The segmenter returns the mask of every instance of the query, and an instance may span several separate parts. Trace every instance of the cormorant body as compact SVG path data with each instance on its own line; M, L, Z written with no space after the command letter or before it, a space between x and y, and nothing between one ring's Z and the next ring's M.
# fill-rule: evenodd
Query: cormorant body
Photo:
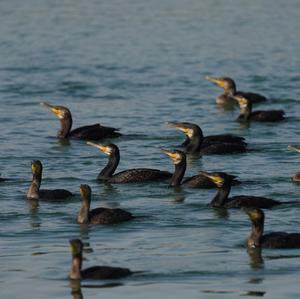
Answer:
M252 104L250 100L244 96L238 95L237 94L234 98L238 101L240 108L240 114L238 118L236 119L239 121L247 121L268 122L275 122L279 121L284 120L284 114L285 114L283 110L270 110L262 111L260 110L256 111L252 111Z
M248 247L253 248L300 248L300 233L273 232L264 235L264 220L265 216L263 211L257 208L245 208L244 210L248 215L252 223L252 227L250 236L248 238L247 243Z
M97 140L105 138L118 137L122 135L116 128L103 126L99 124L89 125L80 127L75 129L71 131L72 125L72 117L71 113L69 109L63 106L54 106L44 102L40 103L47 108L56 115L59 119L61 124L61 128L58 132L57 138L61 139L65 139L70 138L86 140Z
M85 279L115 279L124 277L134 274L131 270L127 268L114 267L104 266L95 266L87 268L82 271L82 258L83 244L81 240L77 239L69 240L70 244L72 253L72 258L71 269L69 275L70 279L78 280Z
M235 104L235 101L234 96L239 94L243 95L249 99L253 104L267 101L267 98L264 96L256 93L248 92L237 91L236 89L236 85L233 79L232 79L228 77L222 77L218 78L207 76L206 79L212 82L218 86L224 89L224 93L216 97L216 103L221 104Z
M116 208L112 209L103 207L90 210L91 198L91 188L87 185L80 185L80 191L82 199L82 204L76 221L80 224L114 224L130 220L134 218L134 217L131 213L126 211L122 209Z
M218 154L226 154L241 153L246 152L246 143L244 138L239 136L235 136L230 134L219 135L215 135L204 137L201 128L197 125L192 123L186 122L167 122L168 126L174 128L178 129L186 135L186 139L182 145L187 153L200 153L201 155Z
M228 197L231 189L232 183L234 176L229 175L224 172L216 172L212 173L202 172L203 175L210 179L214 182L218 189L217 193L209 205L209 206L213 207L234 208L248 207L267 208L271 208L278 205L296 203L294 202L282 202L268 198L264 197L252 196L245 195L235 196L230 198Z
M172 174L167 171L162 171L157 169L143 168L130 169L122 171L116 174L113 174L118 166L120 159L120 152L118 147L114 144L110 144L105 146L100 144L96 144L91 142L86 143L100 149L104 153L110 157L107 164L99 174L97 177L97 181L106 181L112 183L133 183L140 182L153 181L166 180L171 178Z
M169 156L173 162L175 166L175 170L170 182L170 186L174 187L183 186L181 187L198 188L212 188L216 187L215 183L207 177L201 174L196 175L190 178L183 180L184 175L186 170L186 157L185 153L179 150L170 151L166 150L162 150L165 154ZM239 181L235 180L234 181L235 184L239 183ZM235 178L234 176L233 179Z
M69 191L64 189L55 189L51 190L45 189L40 189L40 187L42 179L42 171L43 169L42 164L39 160L36 160L32 161L31 166L33 176L32 178L32 182L27 193L27 199L32 199L37 200L41 199L50 200L64 200L74 195Z

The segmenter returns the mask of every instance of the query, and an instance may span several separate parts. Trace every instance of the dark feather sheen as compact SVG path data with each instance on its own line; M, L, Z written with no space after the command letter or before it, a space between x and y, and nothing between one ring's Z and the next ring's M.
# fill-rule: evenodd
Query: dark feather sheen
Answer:
M69 136L72 138L87 140L98 140L104 138L113 137L117 137L122 136L122 134L118 132L118 129L111 127L102 126L99 124L95 124L93 125L83 126L75 129L70 132Z

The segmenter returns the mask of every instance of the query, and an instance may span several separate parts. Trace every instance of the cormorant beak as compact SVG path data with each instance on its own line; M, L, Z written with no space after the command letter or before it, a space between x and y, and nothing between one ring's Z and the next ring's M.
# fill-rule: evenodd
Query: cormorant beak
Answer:
M182 123L178 122L167 122L167 126L171 128L175 128L181 131L189 137L192 137L194 133L194 130L183 125Z
M181 158L179 154L178 153L174 151L170 151L163 149L161 149L162 152L171 158L175 165L176 164L177 164L181 162Z
M298 153L300 153L300 148L297 147L292 145L288 145L288 149L294 151Z
M99 149L104 153L108 155L111 155L111 152L110 147L102 145L103 144L98 144L88 141L87 144L95 147Z
M64 111L60 108L57 106L50 105L50 104L46 102L42 102L39 104L45 107L58 117L59 119L63 119L64 117Z
M199 173L213 181L213 183L214 183L219 187L220 187L224 184L224 180L221 176L213 174L206 172L202 171Z
M224 88L225 84L225 81L221 79L213 77L207 76L206 75L205 79L212 82L218 86Z

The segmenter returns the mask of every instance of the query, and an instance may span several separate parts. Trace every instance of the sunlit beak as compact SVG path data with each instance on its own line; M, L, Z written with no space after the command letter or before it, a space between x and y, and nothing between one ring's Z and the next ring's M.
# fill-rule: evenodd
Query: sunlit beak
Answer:
M98 144L88 141L87 144L97 148L101 150L104 153L108 155L112 155L111 154L110 148L101 144Z
M213 181L217 186L222 186L223 182L224 184L224 179L221 177L220 176L211 174L207 172L202 171L199 173Z
M185 134L190 137L193 135L193 130L190 128L188 128L182 125L182 123L178 122L167 122L167 126L171 128L175 128L181 131Z
M48 104L50 103L45 102L41 102L40 105L45 107L58 117L60 119L62 119L64 116L63 112L59 107Z
M205 79L212 82L217 85L223 88L224 86L224 80L219 79L214 77L206 76Z

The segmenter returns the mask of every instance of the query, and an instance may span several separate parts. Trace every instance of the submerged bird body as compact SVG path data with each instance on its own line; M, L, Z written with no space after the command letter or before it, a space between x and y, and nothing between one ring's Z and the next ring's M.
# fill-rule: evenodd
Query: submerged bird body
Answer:
M268 122L275 122L279 121L284 120L284 114L285 114L283 110L276 110L256 111L252 111L252 104L247 97L239 95L238 95L234 97L239 104L240 108L240 114L238 118L236 119L239 121L247 121Z
M257 93L247 92L237 91L236 89L236 85L233 79L226 77L216 78L207 76L206 79L212 82L218 86L224 89L224 93L216 97L216 103L221 104L235 104L235 101L234 96L239 94L244 96L248 98L253 104L267 101L266 97Z
M177 150L172 151L164 150L163 151L164 153L170 157L173 162L175 166L175 170L172 177L170 182L170 186L175 187L179 187L179 186L183 187L196 188L212 188L216 187L215 183L207 177L202 174L201 173L190 178L183 180L184 175L186 170L186 156L184 152ZM236 179L233 183L239 183Z
M27 199L32 199L37 200L41 199L48 200L64 200L74 195L69 191L64 189L51 189L53 190L45 189L40 189L40 187L42 179L42 169L43 171L42 163L38 160L34 160L31 165L33 177L32 178L32 182L27 193Z
M272 233L264 234L264 220L265 216L263 211L257 208L249 208L244 210L248 215L252 223L252 228L250 236L248 238L247 243L248 247L255 248L300 248L300 233L273 232Z
M82 258L83 244L80 239L70 240L71 249L72 253L72 258L71 269L69 275L70 279L80 280L83 279L115 279L124 277L134 274L131 270L127 268L114 267L104 266L95 266L87 268L82 271Z
M98 181L106 181L112 183L136 183L140 182L153 181L166 180L171 178L172 174L167 171L162 171L157 169L145 168L128 169L115 174L114 173L118 166L120 159L120 155L119 148L114 144L110 144L105 146L100 144L97 144L90 142L87 143L99 149L110 157L107 164L99 174L97 178Z
M213 207L234 208L248 207L267 208L271 208L278 205L285 203L283 202L277 201L269 198L263 197L243 195L231 197L231 198L228 197L231 189L232 183L234 176L228 175L227 173L221 172L212 173L202 172L202 174L209 178L214 182L218 189L217 193L209 205L209 206ZM286 202L287 204L292 202Z
M80 191L82 199L82 204L79 212L77 218L77 222L80 224L114 224L130 220L134 218L134 217L131 213L119 208L113 208L115 209L101 207L96 209L90 210L91 198L91 188L87 185L80 185Z
M178 129L186 135L186 139L182 145L187 153L199 153L203 155L216 154L226 154L241 153L246 151L246 143L244 138L239 136L235 136L230 134L219 135L215 135L204 137L201 128L197 125L192 123L186 122L167 122L168 126L174 128Z
M96 140L113 137L118 137L122 135L122 134L118 132L118 129L110 127L103 126L99 124L90 125L84 126L71 130L73 121L72 122L72 117L71 113L69 109L63 106L54 106L47 103L40 103L46 107L52 112L59 118L61 124L61 128L58 133L58 138L61 139L72 138L76 139L89 140Z

